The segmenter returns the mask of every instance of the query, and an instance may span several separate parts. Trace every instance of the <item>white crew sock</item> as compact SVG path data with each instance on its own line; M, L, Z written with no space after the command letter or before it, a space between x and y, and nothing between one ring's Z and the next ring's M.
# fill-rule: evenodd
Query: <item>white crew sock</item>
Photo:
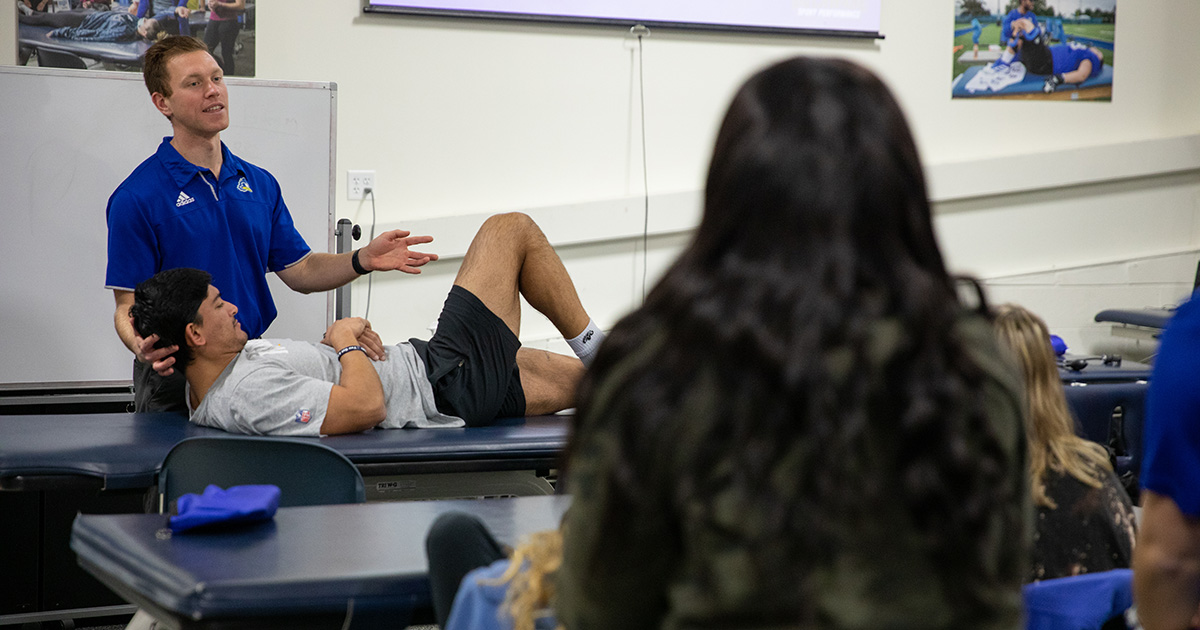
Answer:
M567 340L568 344L585 366L590 366L596 352L605 337L605 333L597 327L593 320L589 319L589 322L583 331L575 337Z

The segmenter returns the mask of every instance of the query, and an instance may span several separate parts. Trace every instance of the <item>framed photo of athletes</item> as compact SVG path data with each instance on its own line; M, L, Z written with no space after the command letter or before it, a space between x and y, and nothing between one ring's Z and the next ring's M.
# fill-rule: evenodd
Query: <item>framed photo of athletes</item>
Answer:
M18 65L95 70L140 71L146 50L157 40L172 35L188 35L204 40L227 76L255 76L255 38L254 3L243 0L15 0L18 37Z
M1115 62L1116 0L956 0L951 79L952 98L979 99L1111 101Z

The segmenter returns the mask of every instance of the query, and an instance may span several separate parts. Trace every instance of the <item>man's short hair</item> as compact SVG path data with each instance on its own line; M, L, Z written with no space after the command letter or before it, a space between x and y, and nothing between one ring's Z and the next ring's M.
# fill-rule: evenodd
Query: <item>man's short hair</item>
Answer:
M155 347L177 346L175 368L184 371L192 358L192 353L186 342L185 331L189 323L202 324L199 308L208 295L208 288L211 283L211 275L205 271L189 268L177 268L160 272L139 284L135 290L134 303L130 310L134 328L141 337L146 338L154 334L160 337Z
M209 52L207 45L202 41L193 37L176 35L164 38L153 45L147 50L143 60L143 76L145 84L150 94L160 93L167 97L171 96L171 87L168 80L169 76L167 65L170 59L179 55L197 51Z

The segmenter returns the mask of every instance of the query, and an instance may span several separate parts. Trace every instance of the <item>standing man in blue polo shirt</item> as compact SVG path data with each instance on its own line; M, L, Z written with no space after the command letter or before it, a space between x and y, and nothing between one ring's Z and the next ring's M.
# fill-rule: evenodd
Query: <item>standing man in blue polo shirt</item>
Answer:
M1179 307L1164 331L1150 381L1143 438L1144 453L1140 480L1142 487L1142 511L1133 563L1135 595L1139 618L1145 630L1176 630L1196 627L1200 619L1200 456L1200 300L1194 294L1192 299Z
M274 271L291 290L306 293L331 290L373 270L398 270L413 273L437 255L409 251L410 246L431 242L430 236L413 237L403 230L388 231L353 253L335 254L312 252L296 229L275 178L266 171L238 158L221 142L220 134L229 124L227 92L220 67L200 40L178 36L167 38L151 47L145 55L143 75L154 105L171 123L174 133L115 190L108 202L108 260L106 286L114 291L116 306L114 322L119 337L134 354L135 410L142 411L185 410L183 378L173 370L175 347L154 349L155 337L143 339L134 332L129 315L137 284L164 269L192 266L210 272L229 300L239 305L239 320L251 339L261 336L277 313L264 275Z

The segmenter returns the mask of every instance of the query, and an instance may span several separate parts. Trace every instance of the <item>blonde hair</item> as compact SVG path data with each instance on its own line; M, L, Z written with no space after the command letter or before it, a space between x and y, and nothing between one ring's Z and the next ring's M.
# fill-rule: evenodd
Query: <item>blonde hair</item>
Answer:
M1104 472L1112 470L1106 450L1100 445L1077 436L1074 431L1074 421L1063 394L1063 386L1057 371L1048 329L1043 320L1023 307L1013 304L1003 304L996 309L995 327L1001 344L1009 349L1022 370L1026 391L1026 428L1033 499L1036 505L1054 509L1058 506L1045 492L1045 476L1047 470L1068 474L1091 487L1101 487Z
M562 564L562 532L557 529L534 533L524 538L512 553L508 569L495 583L507 583L508 587L503 607L514 620L514 630L533 630L536 618L551 614L550 609L555 593L554 575Z

